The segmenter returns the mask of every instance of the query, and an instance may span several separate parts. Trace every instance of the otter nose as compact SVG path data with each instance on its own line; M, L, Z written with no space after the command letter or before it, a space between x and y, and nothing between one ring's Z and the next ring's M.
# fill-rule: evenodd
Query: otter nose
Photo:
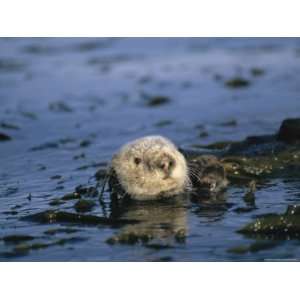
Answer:
M166 173L170 172L169 171L169 163L167 162L162 162L159 166L160 170L161 169Z
M159 168L164 171L164 173L167 175L165 176L169 176L174 167L174 161L172 159L168 159L168 160L161 161L159 164Z

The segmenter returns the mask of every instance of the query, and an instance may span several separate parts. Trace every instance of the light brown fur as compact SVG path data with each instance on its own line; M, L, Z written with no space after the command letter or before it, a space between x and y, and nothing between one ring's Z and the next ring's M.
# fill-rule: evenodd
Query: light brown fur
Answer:
M138 200L149 200L173 196L184 192L188 184L188 169L186 161L183 155L179 152L174 144L166 138L159 136L147 136L131 142L123 146L114 156L112 160L111 167L124 191L132 198Z

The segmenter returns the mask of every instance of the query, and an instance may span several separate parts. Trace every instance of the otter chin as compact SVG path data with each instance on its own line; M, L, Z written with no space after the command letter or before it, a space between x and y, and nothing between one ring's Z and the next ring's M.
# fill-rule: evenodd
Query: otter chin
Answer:
M114 186L118 186L122 190L124 195L128 195L131 198L137 200L153 200L163 198L168 198L185 192L189 184L189 180L187 163L183 155L179 152L174 144L169 140L161 136L148 136L133 141L124 145L113 157L111 163L111 172L114 179Z

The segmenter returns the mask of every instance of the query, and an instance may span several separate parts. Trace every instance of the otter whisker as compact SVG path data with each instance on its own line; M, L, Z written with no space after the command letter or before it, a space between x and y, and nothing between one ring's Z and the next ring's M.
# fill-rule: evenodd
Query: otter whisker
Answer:
M195 179L199 179L201 175L200 176L199 171L197 171L194 169L189 169L189 172L191 176L197 178Z
M197 172L196 174L195 171L191 170L190 169L190 174L192 178L194 178L198 180L200 180L201 177L200 176Z

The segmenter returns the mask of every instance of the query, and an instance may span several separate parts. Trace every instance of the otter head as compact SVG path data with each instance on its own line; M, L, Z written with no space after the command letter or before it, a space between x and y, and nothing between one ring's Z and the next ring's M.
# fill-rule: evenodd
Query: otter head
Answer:
M186 162L184 157L177 149L171 141L159 136L150 136L138 139L122 147L117 154L115 154L112 160L112 168L116 175L119 183L128 195L137 200L147 200L173 196L184 192L188 181L188 171Z

